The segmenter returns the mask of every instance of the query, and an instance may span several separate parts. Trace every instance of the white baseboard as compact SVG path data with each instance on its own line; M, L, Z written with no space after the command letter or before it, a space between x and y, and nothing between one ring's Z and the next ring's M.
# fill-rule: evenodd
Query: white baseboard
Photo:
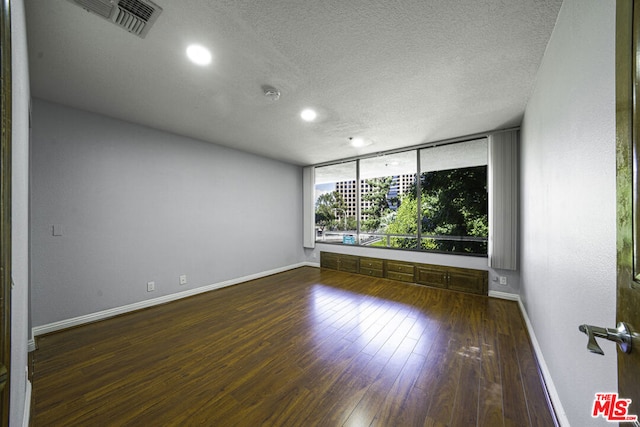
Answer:
M23 427L29 427L30 423L31 403L32 386L31 382L27 379L25 390L25 399L23 417Z
M531 323L526 310L519 296L517 300L522 314L529 333L530 337L540 368L543 377L549 394L549 397L554 408L557 419L561 427L569 427L570 424L565 411L560 400L560 398L553 382L551 375L544 359L543 354L538 342Z
M35 338L32 338L28 340L28 352L31 352L36 350L37 349L35 341Z
M491 297L515 301L518 303L521 312L530 337L531 341L550 399L553 406L556 417L561 427L567 427L571 426L561 403L560 398L554 384L547 366L542 352L526 310L519 295L496 291L489 291L489 296Z
M305 266L309 266L316 267L315 263L302 262L296 264L278 268L213 284L200 287L168 295L102 311L59 321L44 325L34 327L31 332L34 337L64 329L102 320L119 315L177 300L217 289L234 285ZM31 340L29 340L29 347L31 352ZM35 351L35 340L32 347Z
M520 301L520 298L518 294L506 293L508 292L495 291L489 290L488 295L490 297L501 299L516 301Z

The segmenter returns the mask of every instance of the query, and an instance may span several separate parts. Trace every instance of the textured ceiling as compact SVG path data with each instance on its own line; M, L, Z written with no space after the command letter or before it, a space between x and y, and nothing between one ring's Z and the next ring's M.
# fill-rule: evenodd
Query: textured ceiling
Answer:
M543 55L561 5L561 0L374 0L272 0L153 0L164 10L144 40L65 0L25 0L26 5L32 95L38 97L132 122L301 165L317 163L519 125ZM207 68L193 65L185 58L185 48L193 42L209 46L215 59ZM320 114L314 123L303 122L298 115L304 107L314 107ZM281 99L273 103L263 95L263 84L279 88ZM351 136L363 136L374 143L361 149L348 145Z

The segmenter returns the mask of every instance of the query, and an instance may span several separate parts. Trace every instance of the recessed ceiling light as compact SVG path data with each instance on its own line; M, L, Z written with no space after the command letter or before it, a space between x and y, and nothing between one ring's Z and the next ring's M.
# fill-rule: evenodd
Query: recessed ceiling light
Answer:
M369 140L361 137L350 137L349 139L350 143L352 146L357 148L367 146L369 145L373 142Z
M357 137L351 137L350 140L351 145L355 147L360 147L364 146L365 142L363 138Z
M204 66L210 64L212 60L212 56L210 51L206 48L200 45L193 44L187 47L186 53L188 58L193 62L198 65Z
M317 114L314 110L310 109L306 109L302 111L300 115L302 119L308 122L314 121L317 116Z

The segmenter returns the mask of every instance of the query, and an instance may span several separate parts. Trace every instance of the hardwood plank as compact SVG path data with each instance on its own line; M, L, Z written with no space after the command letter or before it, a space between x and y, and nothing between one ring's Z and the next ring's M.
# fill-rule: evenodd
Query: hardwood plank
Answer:
M513 337L500 334L498 336L498 343L501 360L501 374L503 390L503 409L505 426L514 426L531 425L523 387L521 374L515 344Z
M354 409L345 423L347 425L371 425L379 409L385 400L392 387L412 352L415 342L411 340L405 340L392 356L387 361L380 373L369 387L358 404Z
M451 426L457 426L464 427L477 425L478 421L478 411L480 376L480 355L475 344L471 339L467 339L467 345L461 357L463 357L462 365L459 382L457 386L456 395L452 410L453 414L451 422Z
M377 426L408 425L421 417L415 413L420 413L423 405L419 402L411 401L411 405L407 405L416 380L416 372L420 371L425 363L426 357L415 353L411 353L398 377L390 389L384 401L381 405L371 424Z
M481 366L480 395L478 413L478 427L495 427L504 425L502 388L500 358L497 340L497 326L493 319L485 317L483 320L483 330L481 346Z
M327 426L344 425L349 417L353 414L355 409L360 403L371 386L380 375L385 366L384 362L369 355L362 353L352 365L343 374L336 382L329 392L325 395L314 411L319 419L318 425ZM309 421L316 419L310 416ZM309 425L314 425L311 421Z

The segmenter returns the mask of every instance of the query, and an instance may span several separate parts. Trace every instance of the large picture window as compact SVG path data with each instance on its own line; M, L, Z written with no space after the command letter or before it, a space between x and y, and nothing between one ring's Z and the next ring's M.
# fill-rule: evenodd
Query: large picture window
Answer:
M320 242L413 250L482 255L487 255L488 225L487 169L487 139L465 142L381 155L315 168L315 219L316 241Z
M420 221L421 229L421 245L422 249L458 253L487 254L488 226L487 159L487 140L481 140L434 147L420 150L420 177L421 199Z

